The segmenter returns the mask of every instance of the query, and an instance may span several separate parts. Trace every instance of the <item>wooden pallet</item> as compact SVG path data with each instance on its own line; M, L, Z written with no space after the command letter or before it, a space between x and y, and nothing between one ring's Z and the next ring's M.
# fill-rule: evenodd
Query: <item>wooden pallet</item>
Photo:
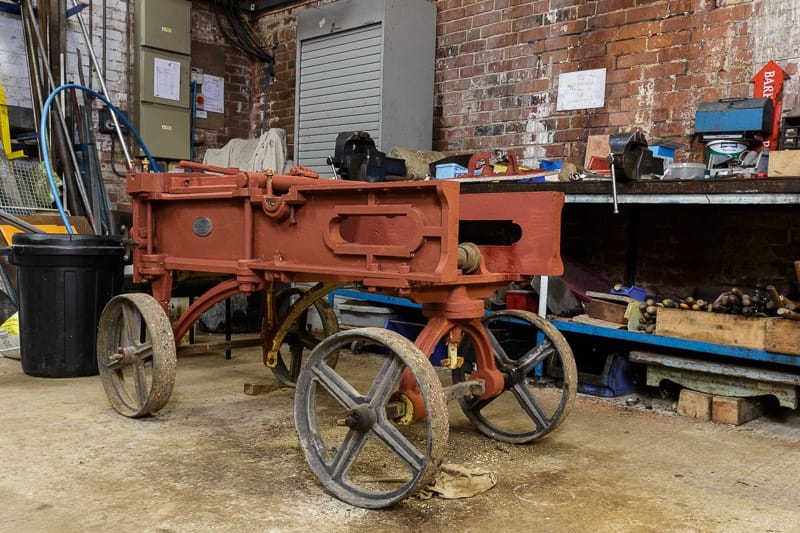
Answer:
M632 351L629 355L630 362L647 364L647 385L657 387L666 379L687 388L716 396L735 397L753 397L769 395L777 397L780 405L794 409L798 408L798 388L800 384L800 374L767 370L731 364L715 363L642 351Z

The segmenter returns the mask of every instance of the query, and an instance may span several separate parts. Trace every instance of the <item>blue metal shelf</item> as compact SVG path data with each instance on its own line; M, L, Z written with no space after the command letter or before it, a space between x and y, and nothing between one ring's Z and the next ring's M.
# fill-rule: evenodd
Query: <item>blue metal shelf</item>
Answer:
M333 298L336 296L358 300L372 302L417 309L421 309L421 305L413 302L405 298L385 295L354 289L337 289L330 292L328 296L330 305L333 305Z
M554 320L550 322L562 332L568 332L648 345L703 353L714 355L743 359L768 362L791 366L800 367L800 357L759 350L686 339L667 337L628 330L608 328L562 320Z
M796 367L800 367L800 357L791 355L768 352L767 351L686 339L668 337L621 329L615 329L573 322L566 320L555 319L550 322L561 331L598 337L645 345L709 354L746 360L767 362ZM338 289L329 294L330 302L333 306L333 297L337 296L409 308L420 309L421 305L415 303L405 298L384 295L353 289Z

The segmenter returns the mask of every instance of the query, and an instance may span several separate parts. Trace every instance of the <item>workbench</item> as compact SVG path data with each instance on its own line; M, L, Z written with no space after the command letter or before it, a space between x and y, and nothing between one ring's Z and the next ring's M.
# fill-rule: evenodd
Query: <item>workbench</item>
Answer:
M735 205L800 204L800 178L778 178L746 179L711 178L686 180L645 180L617 183L618 203L621 207L626 204L645 205L685 204L698 205ZM609 180L590 180L563 182L557 181L534 182L522 181L531 178L524 176L461 179L461 193L526 191L535 190L551 190L564 192L566 204L608 204L610 210L612 203L612 186Z

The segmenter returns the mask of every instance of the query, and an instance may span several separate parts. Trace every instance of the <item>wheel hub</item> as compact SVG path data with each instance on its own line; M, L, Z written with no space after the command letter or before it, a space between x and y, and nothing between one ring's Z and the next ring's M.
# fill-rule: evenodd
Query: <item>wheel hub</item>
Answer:
M372 428L375 424L377 420L374 410L369 405L363 404L348 412L344 420L344 425L348 426L352 430L364 432Z

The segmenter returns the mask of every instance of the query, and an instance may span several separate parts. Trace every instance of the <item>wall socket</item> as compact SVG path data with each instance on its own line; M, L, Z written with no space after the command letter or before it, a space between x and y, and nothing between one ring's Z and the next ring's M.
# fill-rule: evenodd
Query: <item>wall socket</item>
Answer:
M98 110L98 128L100 133L107 134L111 134L115 133L114 123L112 117L112 113L109 108L103 107ZM118 117L118 121L123 133L127 133L127 128ZM126 119L128 118L126 114L122 112Z

